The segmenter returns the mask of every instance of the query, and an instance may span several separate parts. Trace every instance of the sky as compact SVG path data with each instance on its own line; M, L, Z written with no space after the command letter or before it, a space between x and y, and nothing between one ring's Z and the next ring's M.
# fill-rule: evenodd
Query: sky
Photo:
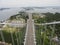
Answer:
M0 0L0 7L29 7L27 6L31 7L29 6L35 6L39 7L44 6L60 6L60 0Z

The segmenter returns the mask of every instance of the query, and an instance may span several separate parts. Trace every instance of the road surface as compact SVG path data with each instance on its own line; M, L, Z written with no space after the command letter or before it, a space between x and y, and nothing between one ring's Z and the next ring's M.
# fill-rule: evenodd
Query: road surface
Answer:
M32 19L32 15L30 13L29 18L27 21L27 24L28 28L26 34L27 34L26 37L25 44L23 45L35 45L34 35L33 26L34 21Z

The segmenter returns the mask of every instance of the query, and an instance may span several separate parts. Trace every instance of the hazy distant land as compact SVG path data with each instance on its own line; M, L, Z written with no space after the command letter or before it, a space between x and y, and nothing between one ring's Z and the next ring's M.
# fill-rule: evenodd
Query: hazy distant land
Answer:
M11 8L0 8L0 11L9 9Z

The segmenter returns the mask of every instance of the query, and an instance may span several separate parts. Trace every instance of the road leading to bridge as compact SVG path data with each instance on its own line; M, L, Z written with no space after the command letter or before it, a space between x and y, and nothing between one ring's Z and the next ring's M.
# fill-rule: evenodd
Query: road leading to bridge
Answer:
M34 24L33 26L34 22L32 19L32 15L30 13L29 15L29 19L27 21L27 28L26 32L24 45L36 45L35 42L35 34L34 31L35 33L34 28Z

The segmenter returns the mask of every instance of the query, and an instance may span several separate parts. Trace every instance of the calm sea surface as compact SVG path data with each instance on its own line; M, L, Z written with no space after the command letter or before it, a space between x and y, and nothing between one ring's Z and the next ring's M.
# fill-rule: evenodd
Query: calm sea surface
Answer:
M6 10L0 11L0 21L8 19L9 17L16 14L20 11L24 9L18 8L10 8L12 9L8 9ZM36 9L33 11L43 13L49 12L53 13L58 12L60 13L60 9L47 8L45 9L46 8L42 9Z

